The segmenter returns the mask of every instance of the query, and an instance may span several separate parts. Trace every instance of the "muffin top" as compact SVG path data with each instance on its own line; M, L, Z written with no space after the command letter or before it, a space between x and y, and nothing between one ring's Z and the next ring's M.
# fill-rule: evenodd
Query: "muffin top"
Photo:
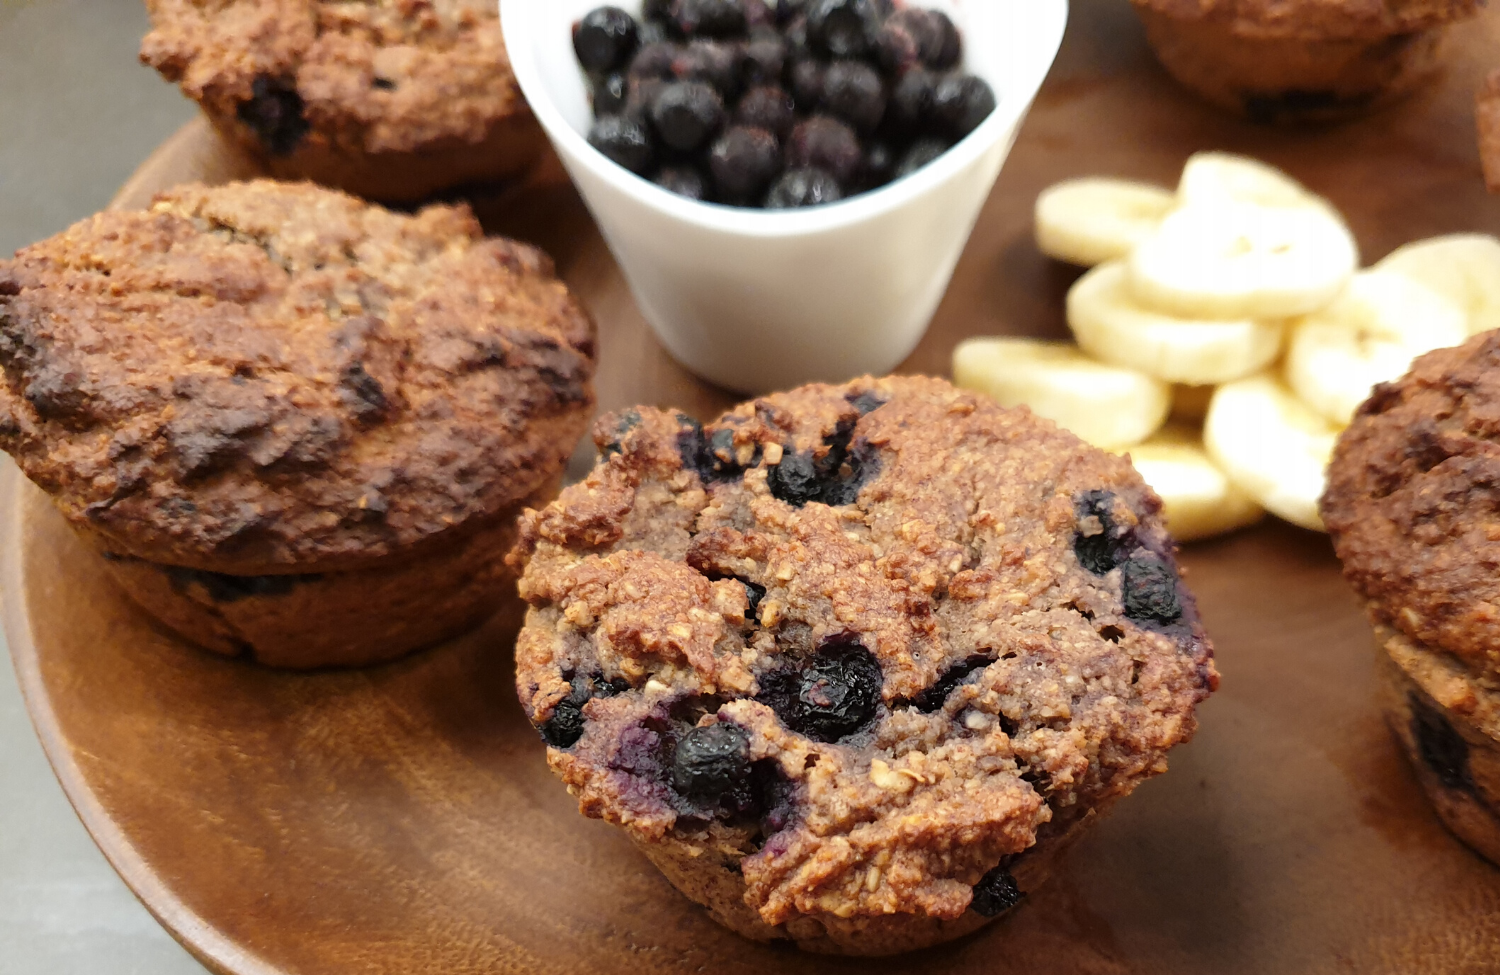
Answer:
M1376 387L1336 446L1321 510L1348 580L1370 603L1371 615L1414 639L1455 655L1490 682L1500 680L1500 555L1500 330L1478 335L1462 346L1427 353L1402 379Z
M584 813L623 825L645 843L671 836L736 850L751 904L773 926L801 914L961 916L970 905L974 886L1049 830L1059 831L1165 768L1165 752L1194 733L1194 708L1218 681L1192 597L1182 588L1156 498L1126 461L1088 446L1049 423L930 378L865 379L840 387L818 385L745 403L704 428L686 417L643 408L605 417L595 429L602 458L587 479L523 522L518 559L530 556L520 589L531 608L518 644L518 692L549 747L549 761L574 792Z
M343 148L371 153L408 152L444 144L472 144L483 140L494 122L527 110L505 53L496 0L383 0L377 3L336 0L146 0L154 27L144 40L140 57L219 117L239 117L260 135L269 152L287 154L308 134Z
M1223 24L1246 38L1289 39L1313 41L1397 35L1428 29L1478 14L1483 9L1485 0L1132 0L1138 5L1178 19Z
M0 444L73 520L109 536L131 555L175 565L238 573L316 562L323 566L381 556L527 498L558 475L592 412L593 326L537 249L485 237L467 207L433 207L406 216L312 185L257 181L217 187L187 186L159 196L148 211L102 213L0 264Z

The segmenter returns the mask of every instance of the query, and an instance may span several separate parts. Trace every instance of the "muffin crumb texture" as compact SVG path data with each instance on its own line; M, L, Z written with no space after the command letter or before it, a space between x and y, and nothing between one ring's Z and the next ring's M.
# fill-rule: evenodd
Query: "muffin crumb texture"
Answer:
M141 58L219 118L238 118L256 132L272 155L288 155L309 131L341 149L372 153L398 153L483 142L494 120L528 113L507 60L495 0L398 0L376 4L319 0L147 0L154 27L142 44Z
M531 608L518 645L518 689L526 711L549 744L549 761L589 815L624 826L637 843L741 877L745 902L767 926L795 925L799 919L994 916L1021 899L1011 870L1039 839L1062 835L1166 767L1166 751L1194 733L1194 707L1218 684L1209 646L1158 516L1159 502L1125 460L1095 450L1047 422L928 378L865 379L843 386L812 386L743 404L705 427L680 414L642 408L605 417L595 429L602 458L587 479L523 522L517 561L530 557L520 589Z
M1368 602L1373 619L1460 660L1484 688L1500 691L1500 647L1492 637L1500 615L1500 580L1493 568L1500 559L1500 332L1487 332L1458 347L1439 350L1420 357L1406 377L1377 387L1337 445L1321 510L1349 581Z
M1426 30L1478 14L1484 8L1484 0L1132 0L1137 6L1186 22L1223 26L1246 38L1327 41L1400 35Z
M306 184L260 181L213 188L186 186L160 196L147 212L105 212L0 264L0 444L78 525L124 542L121 550L161 563L243 575L316 561L320 572L382 556L532 496L560 470L592 408L593 327L537 249L485 237L466 207L432 207L407 216Z

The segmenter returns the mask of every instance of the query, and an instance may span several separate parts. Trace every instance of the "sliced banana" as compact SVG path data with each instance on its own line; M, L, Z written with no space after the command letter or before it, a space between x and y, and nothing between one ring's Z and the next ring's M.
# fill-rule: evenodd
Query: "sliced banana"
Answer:
M1091 266L1126 255L1142 239L1151 233L1177 201L1170 191L1154 185L1104 177L1089 177L1063 181L1042 192L1037 199L1035 214L1037 244L1042 252L1056 259L1083 266Z
M1324 531L1317 505L1325 484L1326 469L1339 432L1337 427L1302 403L1280 379L1270 372L1224 385L1216 391L1205 422L1204 441L1210 455L1235 485L1275 515L1302 527Z
M1432 289L1452 301L1468 314L1470 336L1500 327L1500 240L1485 234L1454 234L1411 243L1399 248L1376 265L1374 269L1403 274Z
M1072 344L1013 338L970 339L959 345L954 354L954 374L957 385L988 394L1003 406L1027 405L1037 415L1051 420L1092 444L1109 450L1137 445L1163 425L1171 405L1171 387L1138 371L1107 365L1088 358Z
M1134 249L1128 263L1131 292L1145 306L1184 317L1275 319L1308 313L1325 305L1345 286L1358 265L1358 249L1346 226L1332 214L1314 206L1272 207L1229 200L1187 206L1168 215L1155 232Z
M1128 286L1128 276L1124 261L1111 261L1092 270L1077 281L1067 296L1067 320L1082 350L1110 364L1137 369L1164 381L1197 385L1217 384L1257 373L1280 356L1286 326L1282 320L1260 321L1246 319L1226 321L1181 318L1148 310L1134 300Z
M1167 527L1177 541L1193 541L1227 533L1255 523L1264 516L1264 510L1232 482L1208 455L1197 432L1189 427L1170 424L1141 444L1129 449L1129 457L1140 474L1162 499Z
M1467 318L1457 306L1429 288L1405 276L1385 271L1366 271L1354 277L1345 293L1328 307L1293 324L1286 365L1287 380L1299 398L1336 425L1347 425L1376 384L1393 380L1407 372L1416 357L1434 349L1461 344L1467 336Z
M1297 207L1311 203L1331 209L1331 205L1284 172L1254 158L1230 153L1209 151L1193 154L1186 163L1178 189L1179 200L1185 206L1233 201L1276 207Z

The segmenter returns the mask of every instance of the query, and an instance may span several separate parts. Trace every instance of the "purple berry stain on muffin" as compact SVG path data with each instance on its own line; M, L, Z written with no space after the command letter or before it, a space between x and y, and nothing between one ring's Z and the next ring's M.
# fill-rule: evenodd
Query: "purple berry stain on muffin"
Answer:
M293 83L262 74L253 80L251 97L239 105L238 118L253 130L268 152L276 156L291 155L311 128L304 115L304 104Z
M1408 694L1408 703L1411 714L1411 732L1422 760L1446 788L1473 793L1475 786L1469 763L1469 745L1453 727L1446 717L1416 694Z

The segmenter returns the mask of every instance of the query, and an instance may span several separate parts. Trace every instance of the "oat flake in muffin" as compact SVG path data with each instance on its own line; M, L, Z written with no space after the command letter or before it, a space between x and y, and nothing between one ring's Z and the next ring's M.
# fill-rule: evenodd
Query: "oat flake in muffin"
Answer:
M1181 584L1156 498L1126 461L1090 447L1049 423L930 378L864 379L840 387L816 385L746 403L703 428L685 416L644 408L608 416L595 428L602 459L588 478L524 521L520 556L530 558L520 589L531 608L517 648L520 699L549 746L549 761L589 815L620 824L677 885L741 934L792 939L813 950L882 954L947 940L1010 908L1024 893L1028 849L1045 850L1166 766L1165 752L1194 733L1194 708L1218 683L1192 597Z

